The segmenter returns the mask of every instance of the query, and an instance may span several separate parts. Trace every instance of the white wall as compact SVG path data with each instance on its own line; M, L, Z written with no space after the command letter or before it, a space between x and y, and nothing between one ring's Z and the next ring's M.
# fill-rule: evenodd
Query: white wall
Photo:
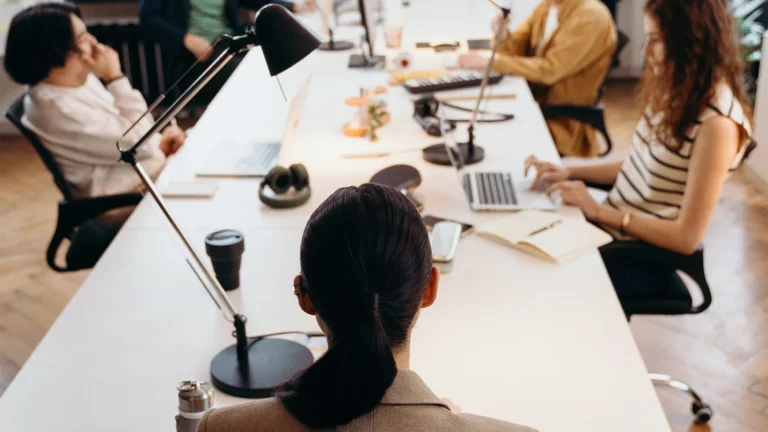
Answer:
M758 83L758 89L756 106L754 118L754 137L758 145L751 155L747 163L752 172L751 180L768 195L768 32L764 38L760 77Z
M630 77L637 77L641 76L643 61L642 47L645 39L643 27L643 8L645 1L637 0L625 0L618 3L616 20L618 29L625 33L631 40L624 50L620 58L620 66L611 72L611 76Z

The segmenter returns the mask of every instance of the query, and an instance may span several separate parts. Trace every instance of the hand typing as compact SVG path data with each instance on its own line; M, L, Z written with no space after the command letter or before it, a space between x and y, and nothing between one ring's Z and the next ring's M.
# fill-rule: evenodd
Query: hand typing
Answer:
M458 60L458 66L463 69L480 70L484 70L487 66L489 59L488 57L472 52L459 55Z
M532 191L536 189L543 183L555 184L569 179L570 175L570 170L566 167L561 166L548 162L538 160L533 154L526 159L524 169L524 175L527 176L530 168L535 168L537 173L535 178L531 186Z
M594 221L599 218L600 206L589 193L585 184L583 181L562 181L553 185L547 190L547 194L559 193L563 204L574 206L580 208L587 220Z

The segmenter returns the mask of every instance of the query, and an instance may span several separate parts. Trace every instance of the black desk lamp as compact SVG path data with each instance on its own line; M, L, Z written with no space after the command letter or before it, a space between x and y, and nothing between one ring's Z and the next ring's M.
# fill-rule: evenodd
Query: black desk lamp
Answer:
M455 151L461 152L461 157L467 165L478 163L484 159L484 149L474 144L474 130L479 110L488 82L494 59L501 41L505 22L511 11L510 8L502 6L493 0L488 1L501 10L502 14L502 25L500 25L496 33L491 55L485 70L481 83L480 90L472 115L468 128L468 141L457 145ZM443 143L429 146L423 149L423 158L429 162L440 165L451 165L451 160L446 150L446 146Z
M271 76L275 76L293 66L317 48L321 42L311 30L306 28L284 7L272 4L264 7L257 12L253 25L248 26L244 35L236 36L226 36L222 42L226 47L193 83L159 118L143 137L132 148L122 149L117 142L122 161L131 164L145 186L185 245L194 262L188 261L193 270L213 300L228 320L233 321L236 343L220 352L211 362L211 375L214 385L225 393L240 397L251 398L270 397L275 388L310 366L314 357L305 346L295 342L282 339L255 338L249 341L245 329L246 317L237 311L218 281L195 251L188 238L174 219L151 179L136 158L137 149L168 124L211 79L237 54L257 46L261 46Z

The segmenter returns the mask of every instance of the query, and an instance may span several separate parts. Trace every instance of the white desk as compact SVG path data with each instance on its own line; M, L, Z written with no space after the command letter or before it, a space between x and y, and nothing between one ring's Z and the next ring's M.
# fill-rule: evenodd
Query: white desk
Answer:
M412 366L438 395L451 398L466 411L530 425L545 431L666 431L670 430L597 251L564 265L554 265L473 236L461 241L453 271L442 278L438 302L423 313L413 334ZM7 431L126 431L141 430L172 430L176 404L175 383L187 379L209 379L209 362L220 349L232 343L231 327L214 307L183 260L183 251L153 202L144 200L0 400L0 426ZM257 200L257 180L222 180L214 200L171 200L169 206L204 255L203 236L218 228L236 228L246 235L246 249L241 275L243 287L231 294L236 307L247 316L250 335L285 330L317 330L315 321L296 308L291 282L298 269L298 248L302 229L311 211L338 187L365 182L377 169L399 162L417 166L424 179L419 191L429 213L475 223L501 216L469 212L453 170L424 164L417 153L375 160L342 160L340 153L363 146L400 148L432 143L411 118L410 98L399 88L390 89L391 124L382 129L379 144L345 138L339 129L350 113L341 101L364 84L382 84L384 73L346 70L347 53L316 53L281 77L290 97L308 71L315 72L294 155L309 167L314 193L309 205L283 212L264 208ZM250 54L198 124L183 151L173 159L158 182L194 177L194 168L206 158L213 144L228 139L279 135L287 108L273 80L268 78L258 49ZM519 167L529 152L556 161L557 155L542 118L523 80L508 78L496 91L515 91L517 100L493 103L488 108L516 113L515 121L478 126L477 140L488 150L484 166ZM218 406L241 402L217 392ZM561 209L564 217L582 217L576 209ZM487 8L481 24L486 25L492 10Z

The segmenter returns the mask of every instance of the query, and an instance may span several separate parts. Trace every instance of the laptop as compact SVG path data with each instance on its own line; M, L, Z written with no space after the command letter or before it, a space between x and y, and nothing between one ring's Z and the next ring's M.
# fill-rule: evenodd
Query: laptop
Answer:
M257 140L241 144L229 144L217 146L215 150L197 170L196 175L200 177L264 177L270 169L278 164L281 157L290 157L289 153L292 149L296 131L303 112L311 77L306 78L299 90L292 100L281 142Z
M539 188L539 190L530 190L531 181L524 178L522 168L517 173L501 171L472 170L465 167L462 155L455 143L452 131L444 128L443 136L445 140L445 146L452 164L457 171L459 180L464 190L470 206L473 211L515 211L532 209L545 210L555 210L558 206L557 202L551 198Z

